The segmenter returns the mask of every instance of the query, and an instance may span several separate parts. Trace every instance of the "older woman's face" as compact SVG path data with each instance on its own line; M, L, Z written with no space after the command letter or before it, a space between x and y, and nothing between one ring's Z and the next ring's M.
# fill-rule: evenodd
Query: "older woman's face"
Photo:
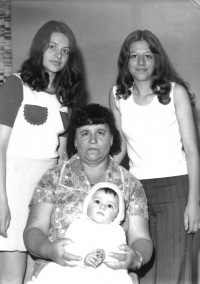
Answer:
M89 164L93 164L97 163L98 164L104 161L105 160L107 160L111 145L112 145L113 139L108 126L107 124L99 124L97 125L89 125L83 126L77 129L76 131L75 142L75 146L77 146L78 153L80 158L84 163Z

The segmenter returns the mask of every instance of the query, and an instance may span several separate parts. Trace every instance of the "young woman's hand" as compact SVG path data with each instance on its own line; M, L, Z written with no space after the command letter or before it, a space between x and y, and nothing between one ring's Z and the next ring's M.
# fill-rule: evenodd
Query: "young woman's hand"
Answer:
M185 230L186 230L188 234L194 233L198 231L199 228L200 230L200 207L197 201L193 202L188 202L188 203L185 209L184 218L184 222Z
M6 189L6 164L7 160L6 155L10 137L12 130L12 128L8 126L0 124L0 235L6 238L7 238L7 230L10 224L11 216L10 210L8 204L7 194Z
M6 238L7 238L7 230L10 224L11 216L9 207L7 202L1 200L0 203L0 235Z
M66 246L73 243L72 240L68 239L57 239L56 241L49 243L47 249L46 249L48 252L48 257L55 262L62 266L67 266L72 267L77 266L71 262L73 261L81 261L82 259L82 257L68 253L67 251L66 253L65 246Z

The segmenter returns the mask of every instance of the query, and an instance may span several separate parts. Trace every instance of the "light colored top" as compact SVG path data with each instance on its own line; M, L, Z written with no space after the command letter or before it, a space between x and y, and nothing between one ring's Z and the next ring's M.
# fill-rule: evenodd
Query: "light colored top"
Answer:
M123 253L123 251L120 251L117 247L123 244L126 244L126 238L125 233L123 229L120 225L115 223L107 224L100 224L96 223L86 216L85 218L81 217L73 221L69 227L66 233L66 238L72 239L74 243L65 247L66 251L73 254L82 256L83 261L74 261L75 264L84 268L89 267L84 264L84 259L88 253L91 253L99 249L103 249L105 253L105 257L104 262L111 261L116 261L116 259L109 257L108 254L110 252Z
M123 98L117 99L116 94L117 86L112 87L116 104L121 114L121 127L127 143L127 152L129 159L130 172L139 179L144 179L161 178L165 177L183 175L187 174L187 170L186 159L182 144L179 126L175 110L173 95L174 84L172 82L170 96L171 100L169 104L164 105L159 102L156 95L150 104L145 106L140 106L135 103L132 95L125 100Z
M29 86L22 84L23 88L23 100L19 108L13 127L8 147L8 154L24 157L38 159L44 159L55 158L59 156L57 150L59 143L59 135L65 132L63 121L63 117L67 118L67 107L62 107L55 95L51 95L47 93L42 91L38 92L31 90Z

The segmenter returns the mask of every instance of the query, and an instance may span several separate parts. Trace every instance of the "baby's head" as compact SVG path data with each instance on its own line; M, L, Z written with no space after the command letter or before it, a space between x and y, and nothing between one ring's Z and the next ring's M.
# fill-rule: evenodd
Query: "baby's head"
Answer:
M113 222L113 221L116 222L120 223L124 216L124 204L123 200L122 195L119 189L116 185L110 183L102 182L103 183L96 184L91 190L88 194L84 202L83 209L84 213L86 213L90 218L93 221L100 224L109 224Z

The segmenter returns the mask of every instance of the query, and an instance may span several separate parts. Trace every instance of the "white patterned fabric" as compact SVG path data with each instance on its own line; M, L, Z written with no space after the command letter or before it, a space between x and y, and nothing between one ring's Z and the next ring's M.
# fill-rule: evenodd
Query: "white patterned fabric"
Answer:
M53 210L51 216L51 223L48 237L51 242L56 240L59 238L65 238L68 229L71 223L79 217L82 212L83 201L91 189L91 186L84 171L84 168L78 155L77 154L68 161L61 165L56 166L53 168L48 170L46 174L42 177L35 190L30 205L44 202L45 203L50 203L54 204ZM107 169L98 182L110 182L116 185L122 191L126 211L125 217L121 225L126 234L129 227L128 215L140 216L143 217L148 218L148 213L147 202L143 187L139 181L124 168L115 163L111 157L109 159L109 164ZM35 263L33 275L37 277L37 276L49 262L42 259L37 259Z

